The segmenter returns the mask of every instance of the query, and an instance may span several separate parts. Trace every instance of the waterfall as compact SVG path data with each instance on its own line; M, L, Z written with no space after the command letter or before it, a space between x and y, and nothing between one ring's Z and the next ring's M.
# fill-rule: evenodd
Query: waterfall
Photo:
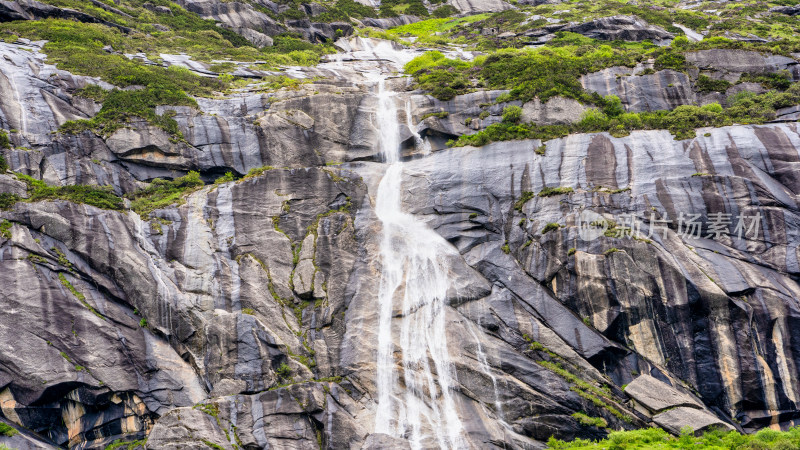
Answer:
M380 248L382 276L379 291L379 330L376 385L378 403L374 431L408 439L412 449L435 446L442 448L462 448L466 445L461 435L463 428L456 409L453 391L454 372L448 350L445 319L447 290L450 286L448 258L458 257L457 251L445 240L422 222L402 210L402 182L403 164L400 160L400 127L395 93L387 90L384 78L378 82L376 122L380 135L380 151L388 167L378 187L375 211L384 228ZM402 371L396 372L393 326L399 326L399 341ZM400 310L399 319L393 320L395 310Z

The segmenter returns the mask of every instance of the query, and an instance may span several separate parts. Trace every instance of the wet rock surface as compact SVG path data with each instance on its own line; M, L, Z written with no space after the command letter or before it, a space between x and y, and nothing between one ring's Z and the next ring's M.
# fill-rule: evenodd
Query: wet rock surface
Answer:
M344 41L345 55L302 73L310 80L296 89L238 93L224 98L198 99L198 108L160 106L156 113L172 111L185 140L178 142L146 123L135 121L110 136L50 134L65 120L95 115L98 107L70 94L89 81L48 67L35 46L0 44L12 63L0 65L0 103L0 124L10 130L15 149L1 151L13 170L53 184L109 184L117 194L131 193L155 177L174 178L196 169L209 181L227 171L242 175L261 167L260 175L200 188L181 203L141 216L131 211L112 211L61 201L18 203L0 216L12 226L0 238L0 294L5 308L0 320L0 408L4 420L27 431L0 441L19 448L102 448L117 439L147 439L147 448L402 448L406 441L375 431L382 224L376 216L377 187L387 167L381 162L375 81L361 74L362 65L393 64L396 68L415 55L378 51L365 40ZM452 285L441 308L454 380L453 405L462 421L465 443L474 448L543 448L548 438L602 438L606 431L579 423L576 412L605 419L613 430L657 425L677 433L684 425L752 430L770 425L787 428L798 421L797 369L798 219L800 131L791 123L700 130L695 138L678 141L666 131L635 132L623 139L602 134L578 134L545 142L531 140L494 143L481 148L446 148L445 141L501 121L504 106L521 105L527 121L573 123L581 107L568 100L496 103L504 91L478 91L443 102L409 89L406 78L389 77L404 160L401 205L453 246L447 272ZM669 71L637 75L618 77L613 70L584 77L586 89L619 96L631 112L667 108L696 101L691 75ZM718 238L690 238L677 225L678 217L699 214L704 233L713 214L730 214L732 221ZM691 59L700 68L739 73L752 63L750 54L716 67L720 55L700 54ZM582 239L581 213L609 227L592 239ZM626 238L621 218L633 213L648 237ZM24 184L9 175L0 175L0 192L25 195ZM761 68L794 70L792 60L760 55ZM757 230L738 234L734 217L759 217ZM555 195L538 195L546 188L572 188ZM658 220L673 220L662 230ZM395 331L393 348L402 345Z

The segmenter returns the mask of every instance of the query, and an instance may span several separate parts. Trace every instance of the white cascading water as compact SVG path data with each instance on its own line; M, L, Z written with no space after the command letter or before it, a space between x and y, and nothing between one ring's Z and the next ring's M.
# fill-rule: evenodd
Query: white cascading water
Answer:
M375 432L408 439L413 450L437 445L441 448L463 448L462 428L453 397L453 367L447 347L445 324L446 293L449 287L448 259L457 254L456 250L440 236L410 214L403 212L401 198L403 164L400 160L400 127L395 93L386 90L385 78L378 81L378 104L376 120L380 135L380 149L388 168L378 187L375 213L384 226L381 244L382 278L379 294L379 334L377 368L377 407ZM399 343L402 354L402 374L395 373L393 324L399 325ZM398 320L392 320L397 305L401 313ZM395 298L402 302L395 306Z

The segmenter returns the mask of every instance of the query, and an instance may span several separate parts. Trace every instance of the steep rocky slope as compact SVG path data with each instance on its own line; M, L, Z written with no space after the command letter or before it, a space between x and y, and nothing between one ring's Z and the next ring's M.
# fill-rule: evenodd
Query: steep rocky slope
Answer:
M482 44L557 39L623 39L620 48L661 52L640 39L671 39L678 31L617 15L567 25L547 22L563 5L536 5L537 19L505 2L450 2L461 12L500 11L496 14L420 22L425 26L452 26L437 36L414 35L417 17L360 17L343 23L310 21L346 4L304 4L302 19L283 15L295 6L268 2L191 2L117 5L121 14L150 18L189 12L217 22L248 40L281 44L286 28L335 49L318 63L280 69L248 61L202 60L198 53L157 53L160 44L132 31L127 35L149 49L136 56L121 44L101 51L150 67L173 66L167 73L221 83L190 98L171 96L112 125L78 121L102 117L123 94L148 90L76 64L41 41L18 21L60 16L101 25L121 16L101 1L96 10L54 13L49 6L29 1L2 5L0 19L11 22L15 38L0 42L0 138L0 216L0 442L12 448L351 448L544 448L548 439L602 438L611 430L659 427L669 431L788 429L800 421L798 263L800 133L791 86L800 79L797 59L778 48L694 48L679 52L685 61L665 68L663 53L583 72L560 94L525 98L516 89L476 78L501 57L475 58L488 49L441 45L441 61L462 61L404 74L445 33L455 40L470 23L480 23ZM753 121L692 122L688 130L651 129L648 113L712 104L704 113L731 114L740 100L761 101L759 95L790 99L747 110ZM614 117L644 117L634 129L582 132L596 107ZM448 96L430 95L424 76L440 70L472 76ZM393 22L400 32L364 31L395 40L348 36L369 20ZM386 181L392 172L398 210L386 214ZM402 241L387 239L394 225L391 216L413 232ZM533 32L517 30L512 13L540 22ZM486 146L454 146L454 140L482 133ZM534 126L526 135L499 134L493 129ZM390 268L409 275L390 290ZM108 186L80 196L79 186Z

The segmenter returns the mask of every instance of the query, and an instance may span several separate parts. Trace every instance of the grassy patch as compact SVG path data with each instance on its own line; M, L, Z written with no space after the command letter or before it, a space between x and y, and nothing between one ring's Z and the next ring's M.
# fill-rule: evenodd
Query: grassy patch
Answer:
M570 442L562 441L552 438L548 442L548 447L557 450L624 449L695 449L722 450L747 449L784 450L800 448L800 427L794 427L785 432L768 429L764 429L754 434L743 435L735 431L726 432L719 430L712 430L696 438L689 428L683 430L680 436L674 437L663 430L658 428L648 428L630 431L618 431L610 433L606 439L598 441L580 439Z
M593 417L580 412L577 412L571 415L574 418L582 425L587 426L592 426L600 428L606 428L608 425L606 420L600 417Z
M549 223L545 225L546 226L542 229L541 234L543 235L551 231L558 230L561 226L557 223Z
M0 422L0 435L4 436L9 437L16 435L18 432L16 429L4 423Z
M0 237L2 237L6 239L11 239L12 235L11 230L12 224L11 222L7 220L3 220L0 224Z
M565 195L574 192L574 189L570 187L545 187L539 192L538 197L548 197L560 195Z
M134 450L139 447L144 447L146 440L125 441L121 440L116 440L107 446L106 446L104 450Z
M58 277L62 285L66 287L83 305L99 318L105 320L105 317L101 314L93 307L87 302L85 296L72 285L66 278L63 273L59 273Z
M131 209L143 217L147 217L152 211L182 202L184 197L190 193L195 191L204 185L203 181L201 180L198 172L192 171L187 175L174 180L154 179L147 188L125 196L131 200Z
M17 174L17 177L28 185L28 198L23 200L18 198L15 201L20 201L33 202L45 200L64 200L76 203L83 203L103 209L116 210L123 210L123 204L122 199L114 194L110 186L79 185L57 186L51 186L41 180L38 180L26 175ZM5 201L8 202L15 199L9 199ZM0 201L1 208L3 201Z

